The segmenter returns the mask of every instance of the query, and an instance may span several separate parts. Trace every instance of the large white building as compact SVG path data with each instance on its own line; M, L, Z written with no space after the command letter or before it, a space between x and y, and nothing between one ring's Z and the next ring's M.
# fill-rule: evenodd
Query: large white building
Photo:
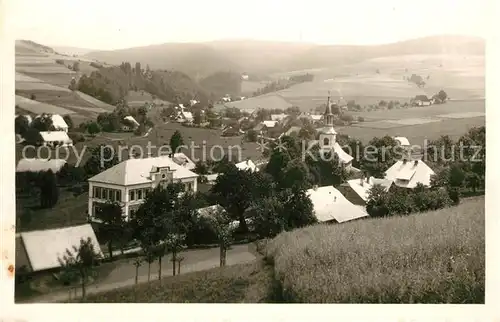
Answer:
M89 187L88 213L91 219L95 216L96 205L109 201L121 203L125 215L127 220L130 218L131 212L135 210L143 203L148 192L160 185L165 186L173 182L183 183L185 191L197 192L197 179L198 175L183 166L178 164L168 156L160 156L160 157L137 159L130 159L122 162L88 179Z

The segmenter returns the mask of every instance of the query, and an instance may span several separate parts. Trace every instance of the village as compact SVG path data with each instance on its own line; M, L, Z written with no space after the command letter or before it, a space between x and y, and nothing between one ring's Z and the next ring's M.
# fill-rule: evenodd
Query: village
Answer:
M15 263L8 269L15 278L15 303L479 303L484 303L484 232L486 177L486 144L483 40L479 38L431 36L384 44L351 46L241 40L192 43L170 43L121 49L76 51L20 39L15 42L15 99L13 119L15 136Z

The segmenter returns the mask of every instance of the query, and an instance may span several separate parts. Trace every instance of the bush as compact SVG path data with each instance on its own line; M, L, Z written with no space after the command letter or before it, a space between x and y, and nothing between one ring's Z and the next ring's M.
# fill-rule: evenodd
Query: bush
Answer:
M55 61L56 63L61 65L65 65L65 64L64 60L60 59L56 59Z
M364 117L360 116L358 118L358 122L364 122L365 121Z
M69 132L68 135L73 142L76 143L83 142L85 141L85 137L82 133L74 132Z
M103 67L103 66L95 62L91 62L90 65L90 66L98 69Z
M30 97L31 100L36 100L36 95L35 94L31 94Z

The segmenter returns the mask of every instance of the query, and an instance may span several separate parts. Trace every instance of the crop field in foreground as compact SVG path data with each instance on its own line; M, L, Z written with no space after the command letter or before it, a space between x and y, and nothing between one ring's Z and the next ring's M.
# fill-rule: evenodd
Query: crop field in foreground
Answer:
M274 263L275 275L285 291L283 295L286 302L331 303L484 303L485 281L485 213L484 196L463 201L461 205L427 213L383 219L370 219L339 225L319 225L281 234L267 245L267 258Z

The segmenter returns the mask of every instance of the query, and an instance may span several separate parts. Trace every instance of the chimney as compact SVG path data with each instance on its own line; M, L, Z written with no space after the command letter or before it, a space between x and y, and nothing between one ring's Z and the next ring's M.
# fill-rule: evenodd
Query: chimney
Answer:
M335 195L334 198L334 202L336 202L337 197Z
M363 186L364 184L364 178L360 178L360 185Z
M313 188L314 191L317 191L318 187L317 185L314 185Z
M403 164L406 164L407 163L407 159L405 157L403 160Z
M418 160L415 160L414 162L414 166L417 166L418 164Z
M370 177L368 176L366 176L366 183L370 183L369 182Z

